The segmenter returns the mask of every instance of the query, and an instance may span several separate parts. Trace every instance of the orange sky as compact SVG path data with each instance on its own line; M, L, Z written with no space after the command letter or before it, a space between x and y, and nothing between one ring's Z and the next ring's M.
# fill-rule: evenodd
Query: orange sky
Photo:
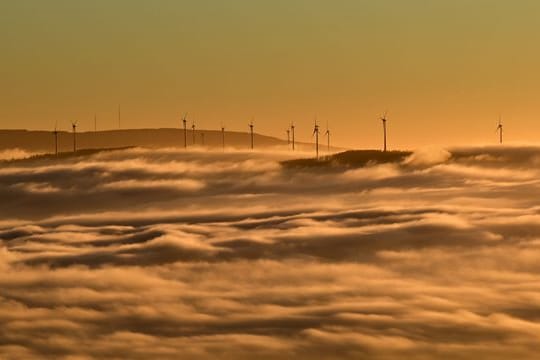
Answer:
M260 2L244 0L130 1L126 0L96 1L27 0L0 3L0 41L3 45L0 68L0 128L51 129L56 121L66 130L70 120L78 120L82 131L92 129L94 112L100 129L117 127L117 104L121 102L124 127L171 127L180 125L180 115L187 111L203 128L218 128L223 121L228 129L246 131L249 120L255 116L256 131L283 137L288 124L293 120L298 124L300 140L309 140L315 114L323 126L329 121L336 142L344 146L372 147L380 145L381 126L378 117L383 111L389 111L389 141L391 147L414 147L429 144L447 144L496 141L495 127L499 113L504 116L507 141L540 141L539 109L536 103L540 90L537 68L540 58L540 3L534 0L370 1L283 0Z

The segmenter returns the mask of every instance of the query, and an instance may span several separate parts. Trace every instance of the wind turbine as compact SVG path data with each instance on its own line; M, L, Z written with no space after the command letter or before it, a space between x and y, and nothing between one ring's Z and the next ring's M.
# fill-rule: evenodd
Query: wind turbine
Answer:
M222 146L224 152L225 149L225 128L223 124L222 123L221 129L222 141Z
M57 123L55 123L54 131L53 132L55 139L55 154L57 157L58 153L58 136Z
M72 124L73 140L73 152L75 153L77 148L76 145L76 133L77 123L76 121L71 123Z
M295 127L294 123L291 123L291 127L292 141L292 149L294 152L295 148Z
M317 120L315 119L314 131L313 132L312 136L314 135L316 139L316 155L317 161L319 158L319 133L320 135L319 125L317 124Z
M185 113L182 119L183 125L184 135L184 148L187 148L187 113Z
M192 127L192 140L194 146L196 142L195 136L195 132L196 128L194 120L192 123L191 129Z
M501 118L499 118L499 122L497 128L496 127L496 132L499 132L499 143L502 144L503 142L503 126Z
M250 130L251 146L252 151L254 148L254 130L253 132L254 127L253 120L252 120L249 125Z
M383 126L384 145L383 150L385 153L387 150L387 124L386 126L387 120L387 112L385 112L381 119Z
M329 154L330 152L330 132L328 124L328 121L327 124L327 129L325 135L326 137L327 135L327 150Z
M121 129L121 107L122 106L118 105L118 128Z
M286 130L287 136L287 143L290 147L290 129L288 129Z

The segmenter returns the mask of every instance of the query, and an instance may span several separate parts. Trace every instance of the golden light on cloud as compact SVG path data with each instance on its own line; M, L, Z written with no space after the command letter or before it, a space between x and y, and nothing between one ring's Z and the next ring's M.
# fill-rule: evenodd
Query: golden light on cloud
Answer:
M534 299L538 277L536 235L539 230L536 200L538 170L522 166L538 159L538 147L478 147L472 148L423 150L405 157L403 161L356 168L282 168L277 162L294 158L290 152L212 151L204 152L179 149L131 149L101 152L59 160L45 158L12 161L0 168L1 196L0 250L2 321L0 352L7 358L136 358L192 356L198 358L251 358L254 354L272 359L292 355L302 358L356 358L360 353L372 358L403 356L435 358L443 354L452 357L535 357L537 340Z
M539 2L531 0L375 1L278 0L265 2L242 0L153 1L109 0L79 1L25 1L0 2L0 291L0 359L337 359L537 358L539 327L537 304L540 279L538 240L540 156L538 115Z

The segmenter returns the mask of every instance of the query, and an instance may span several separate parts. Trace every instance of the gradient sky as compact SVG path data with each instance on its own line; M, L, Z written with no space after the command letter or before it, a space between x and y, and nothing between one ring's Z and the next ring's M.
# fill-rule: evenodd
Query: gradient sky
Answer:
M378 116L388 109L390 146L401 147L496 141L495 126L500 113L504 117L508 141L540 141L540 109L536 100L540 94L540 2L536 0L334 0L177 0L19 0L0 2L0 128L51 129L56 121L66 130L70 120L78 120L82 131L93 129L93 115L97 114L99 128L116 128L117 103L122 103L124 127L171 127L180 125L180 115L187 111L203 128L218 128L223 121L228 129L246 131L249 120L255 116L256 131L283 137L290 120L298 124L300 140L309 140L315 113L324 127L329 120L336 142L346 146L371 147L380 145L381 126Z

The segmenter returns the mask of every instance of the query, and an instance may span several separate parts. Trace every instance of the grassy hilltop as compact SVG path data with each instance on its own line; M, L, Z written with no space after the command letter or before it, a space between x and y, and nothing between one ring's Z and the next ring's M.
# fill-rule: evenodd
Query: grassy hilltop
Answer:
M314 158L283 161L282 164L285 168L312 168L333 166L342 167L362 167L371 164L393 163L402 161L413 153L406 151L390 151L384 152L377 150L351 150L328 156L322 157L318 160Z

